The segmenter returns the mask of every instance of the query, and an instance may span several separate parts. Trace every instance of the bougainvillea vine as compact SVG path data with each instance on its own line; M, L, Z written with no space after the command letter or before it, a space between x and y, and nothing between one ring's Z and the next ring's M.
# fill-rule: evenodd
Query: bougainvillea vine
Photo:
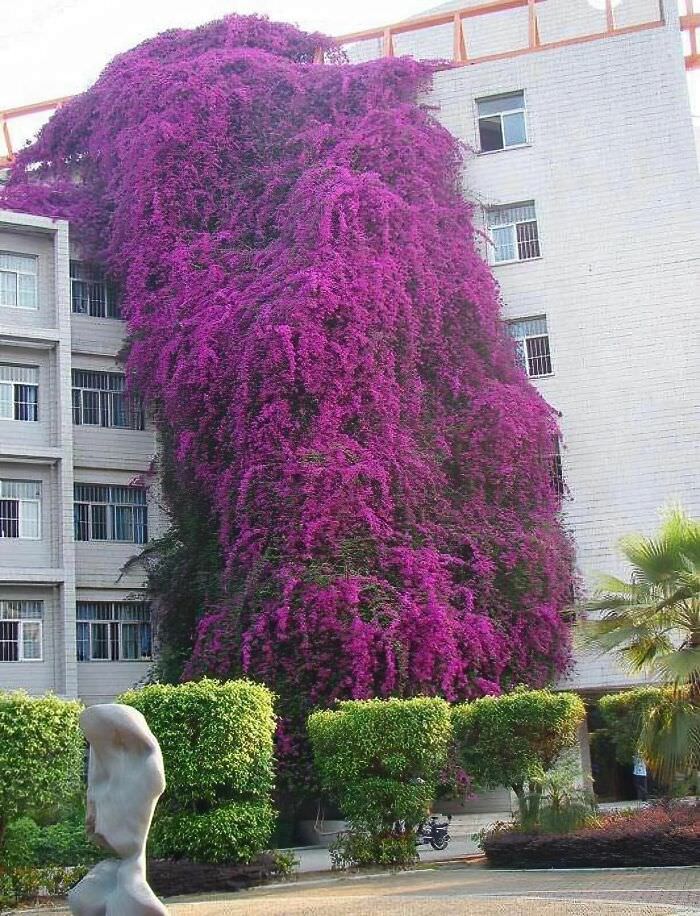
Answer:
M104 263L122 285L130 338L128 365L131 378L155 409L178 466L179 486L204 493L223 559L219 597L198 619L186 676L247 672L264 680L296 709L345 697L435 694L458 700L521 682L541 686L566 665L569 639L560 614L571 588L571 553L549 471L557 427L551 411L515 365L513 347L499 319L498 288L477 250L471 206L463 199L461 147L418 101L434 74L433 66L404 58L348 65L327 39L259 18L234 16L195 30L167 32L114 59L92 88L60 109L17 163L2 197L3 206L68 217L87 255ZM312 63L317 47L329 50L330 65Z

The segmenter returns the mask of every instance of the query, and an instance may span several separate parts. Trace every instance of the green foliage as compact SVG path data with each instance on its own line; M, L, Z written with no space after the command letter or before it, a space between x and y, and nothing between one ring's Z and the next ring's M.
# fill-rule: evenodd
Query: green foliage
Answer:
M585 717L585 708L580 698L574 694L539 690L519 689L509 694L487 697L453 707L452 716L455 737L461 764L479 786L484 788L511 787L518 797L521 820L530 822L537 820L546 774L551 771L563 751L575 745L579 726Z
M417 698L408 700L395 699L341 702L335 709L316 712L309 717L308 728L316 766L322 786L338 803L351 825L351 834L340 838L336 847L336 863L403 865L415 857L413 829L428 813L437 788L440 774L447 762L452 733L448 703L440 699ZM403 822L401 829L396 827L397 822Z
M362 830L354 830L338 837L331 845L329 850L333 869L359 868L371 866L379 866L395 868L407 868L419 861L414 833L396 832L377 836Z
M221 683L210 678L177 686L153 685L125 693L120 700L141 711L161 746L166 774L166 790L157 810L153 833L153 848L163 855L190 858L203 862L247 861L265 847L274 825L270 799L274 783L273 739L275 724L272 693L264 687L244 680Z
M654 687L642 687L602 696L597 703L608 734L614 746L617 760L623 765L630 765L634 756L640 752L639 744L645 721L650 709L659 703L663 692L662 688Z
M62 822L42 827L29 817L22 817L12 822L7 826L2 859L3 864L12 867L36 867L92 865L104 857L104 851L88 840L83 821Z
M266 845L274 828L275 812L270 803L259 801L238 801L201 814L182 813L160 817L155 822L150 840L150 854L157 858L186 858L193 861L217 864L235 862L250 862Z
M60 800L74 795L80 783L84 744L78 721L82 706L77 702L63 700L55 696L32 697L22 692L0 693L0 836L7 823L28 812L54 805Z
M2 867L0 869L0 906L14 906L21 903L35 901L41 893L46 893L51 897L62 897L85 876L89 870L87 866L38 868L34 867Z

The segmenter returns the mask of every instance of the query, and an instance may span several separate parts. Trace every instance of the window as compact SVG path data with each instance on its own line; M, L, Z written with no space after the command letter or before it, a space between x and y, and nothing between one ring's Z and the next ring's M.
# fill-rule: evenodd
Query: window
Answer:
M72 369L72 403L74 424L140 430L145 428L144 410L139 400L125 394L125 376L119 373Z
M42 634L43 602L34 600L0 600L0 662L27 661L42 661Z
M516 357L518 362L530 377L546 376L553 374L546 316L541 316L508 322L508 329L515 342L516 348Z
M76 602L76 636L78 661L138 661L152 659L152 632L150 606L143 602Z
M38 421L38 371L36 367L0 364L0 419L4 419L24 421Z
M37 481L13 480L0 480L0 538L40 539L41 496L41 482Z
M37 287L37 257L7 252L0 252L0 306L33 309L38 308Z
M514 92L477 100L480 147L482 152L490 152L527 144L524 91Z
M100 267L76 260L70 260L71 301L73 313L102 318L112 318L116 319L121 318L115 285L106 279Z
M493 263L497 264L539 258L541 253L534 201L530 201L514 205L494 207L487 210L487 222L493 243L492 254Z
M553 451L550 460L550 474L552 486L558 496L563 497L566 489L564 477L561 453L558 439L555 439Z
M74 532L76 541L117 541L144 544L148 540L146 494L145 488L122 486L82 484L75 483L74 488Z

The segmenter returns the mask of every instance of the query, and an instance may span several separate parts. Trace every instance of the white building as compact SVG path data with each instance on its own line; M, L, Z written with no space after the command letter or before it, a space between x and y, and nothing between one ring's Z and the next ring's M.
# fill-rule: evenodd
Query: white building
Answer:
M140 475L149 469L154 450L154 433L141 407L124 392L124 376L115 358L123 343L124 328L113 289L85 263L70 259L67 222L0 211L0 688L23 688L36 693L50 690L90 702L108 700L145 676L152 652L150 613L144 599L142 575L133 570L123 575L121 569L159 525L158 511Z
M625 573L615 545L629 531L654 532L661 507L677 500L698 517L700 508L696 471L700 433L699 394L700 186L676 0L625 0L605 6L605 0L454 0L421 18L344 40L352 61L388 53L453 59L460 65L437 72L429 102L444 125L474 150L465 166L464 192L479 204L479 218L492 242L484 247L502 289L503 308L534 384L561 414L563 475L568 492L564 513L576 539L579 569L589 589L599 572ZM104 699L143 676L148 639L139 644L139 576L120 577L120 569L144 534L135 489L124 490L150 463L154 436L124 404L115 362L124 329L109 313L108 293L94 280L69 279L66 224L4 213L0 227L0 287L18 300L0 302L0 465L2 484L0 525L19 534L0 538L0 615L0 685ZM580 658L568 685L594 694L632 682L607 659ZM38 420L27 418L34 408L30 389L39 382ZM147 508L149 533L157 522L152 502Z

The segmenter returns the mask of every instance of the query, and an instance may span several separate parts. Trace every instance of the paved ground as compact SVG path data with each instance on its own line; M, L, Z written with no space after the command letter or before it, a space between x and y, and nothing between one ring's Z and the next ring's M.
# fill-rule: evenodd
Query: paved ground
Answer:
M434 867L403 874L336 878L328 877L303 879L295 883L261 888L235 895L168 901L171 916L222 916L226 914L244 914L252 916L415 916L423 914L464 914L470 916L594 916L687 916L700 913L700 869L591 870L544 872L498 871L475 865L454 865Z

